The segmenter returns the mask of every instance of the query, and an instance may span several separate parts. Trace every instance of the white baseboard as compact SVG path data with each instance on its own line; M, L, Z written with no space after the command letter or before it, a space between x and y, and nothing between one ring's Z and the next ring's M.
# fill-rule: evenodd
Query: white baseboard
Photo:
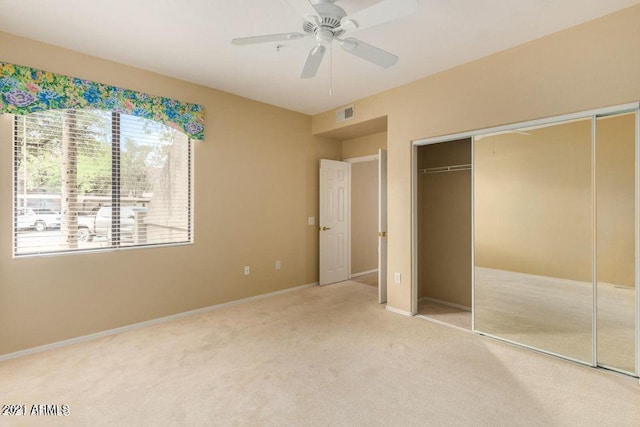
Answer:
M349 278L354 278L370 274L378 272L378 269L374 269L366 271L357 273L355 273L351 274Z
M472 311L471 307L466 306L459 304L454 303L447 301L441 300L434 298L428 297L424 297L419 299L419 303L421 301L429 301L448 306L462 310L471 312Z
M154 319L99 332L31 348L11 353L0 355L0 362L33 354L54 349L84 342L107 336L113 335L173 320L216 310L267 298L278 295L292 292L306 288L317 286L318 282L312 283L254 296L201 308Z
M590 287L594 286L592 282L577 281L577 280L552 277L519 272L515 272L485 267L475 267L475 269L486 274L492 274L502 276L509 276L510 279L517 278L525 280L531 279L545 281L553 281L557 283L572 285L577 285ZM635 292L634 287L598 281L598 286L604 286L613 287L618 289L627 290L631 292Z
M394 313L409 317L413 317L414 315L413 313L395 308L388 305L386 305L386 310Z

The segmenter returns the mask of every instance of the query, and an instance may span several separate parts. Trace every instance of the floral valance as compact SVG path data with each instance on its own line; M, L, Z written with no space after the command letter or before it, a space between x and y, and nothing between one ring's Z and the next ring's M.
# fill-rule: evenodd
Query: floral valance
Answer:
M160 122L184 132L191 138L200 140L204 139L204 109L201 105L185 103L170 99L146 94L77 78L52 73L23 66L0 62L0 113L27 114L32 112L50 109L77 109L86 108L108 110L140 117Z

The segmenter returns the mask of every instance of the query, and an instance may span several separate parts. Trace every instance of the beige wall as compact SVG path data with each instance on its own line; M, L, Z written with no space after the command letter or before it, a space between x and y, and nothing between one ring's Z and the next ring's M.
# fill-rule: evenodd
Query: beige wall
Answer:
M12 121L9 115L0 115L0 298L0 355L11 352L232 300L318 281L318 243L316 226L307 226L307 216L318 216L318 158L341 159L341 143L310 135L311 117L200 86L44 44L0 33L0 60L34 67L203 105L206 109L206 141L195 143L194 190L194 245L186 246L12 260ZM243 276L243 265L251 265L251 276ZM275 259L282 259L282 270L275 271Z
M461 305L467 307L471 307L471 261L471 170L442 173L419 174L417 183L418 207L417 217L418 235L418 298L428 297ZM467 164L471 164L471 141L467 139L418 147L418 169Z
M483 138L475 144L475 261L477 266L573 280L591 281L591 121L587 119L533 130L527 130L527 134L509 133Z
M411 311L412 258L411 253L411 140L449 134L636 101L640 98L640 6L635 6L587 23L461 66L392 90L354 102L357 113L356 122L386 116L388 137L388 233L389 254L388 261L388 305L401 310ZM321 134L346 126L335 124L335 116L333 110L312 117L312 133ZM393 272L402 272L402 284L393 284Z
M348 159L373 155L377 155L380 149L386 149L387 145L387 132L381 132L342 141L342 151L343 159Z
M351 273L355 274L376 269L378 268L378 238L377 234L378 230L378 160L363 162L351 164Z

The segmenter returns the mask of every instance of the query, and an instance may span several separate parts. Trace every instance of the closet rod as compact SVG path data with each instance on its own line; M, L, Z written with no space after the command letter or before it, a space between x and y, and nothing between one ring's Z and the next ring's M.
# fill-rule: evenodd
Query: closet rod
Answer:
M417 170L419 174L426 174L437 173L450 172L467 170L471 170L472 166L471 164L462 164L458 165L455 165L439 167L427 168Z

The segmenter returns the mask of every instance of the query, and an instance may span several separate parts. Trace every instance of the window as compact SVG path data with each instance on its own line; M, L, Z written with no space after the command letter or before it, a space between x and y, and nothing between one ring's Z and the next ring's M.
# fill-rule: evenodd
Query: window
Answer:
M84 109L80 110L51 110L15 116L14 175L14 250L15 256L149 245L188 243L192 241L191 200L191 141L184 133L158 122L135 116L108 111Z

